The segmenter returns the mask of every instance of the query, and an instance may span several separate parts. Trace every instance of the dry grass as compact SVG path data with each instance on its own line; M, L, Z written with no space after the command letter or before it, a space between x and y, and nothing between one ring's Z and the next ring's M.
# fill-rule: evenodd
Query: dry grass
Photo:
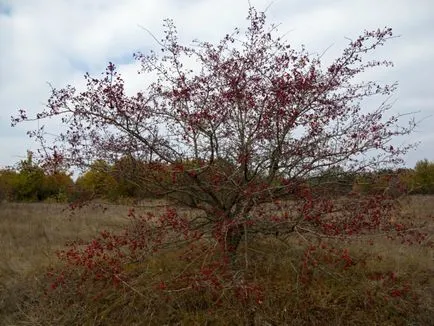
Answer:
M0 203L0 322L8 319L7 314L16 312L21 292L27 292L25 288L28 282L38 281L39 277L44 274L47 267L58 262L54 251L63 248L66 242L78 239L88 240L95 236L99 231L106 229L114 231L121 230L127 222L128 207L95 203L73 212L65 205L61 204L27 203ZM150 212L155 213L162 209L162 202L154 201L146 208L140 208L139 212Z
M380 239L371 247L364 241L349 245L350 250L358 257L369 255L364 266L359 265L344 272L339 269L328 268L314 269L314 282L307 285L301 283L298 268L303 247L295 240L289 248L276 239L258 239L248 245L249 265L246 275L264 288L268 294L260 305L238 303L228 292L223 296L222 306L213 308L209 293L195 294L187 290L174 293L169 303L162 299L149 284L176 272L186 267L178 260L176 252L162 254L146 264L134 266L132 273L136 275L130 285L138 292L107 290L103 299L95 302L92 298L99 289L89 286L89 296L80 299L67 292L60 294L53 299L44 299L32 292L47 286L43 276L46 267L57 262L53 251L62 247L65 242L77 238L90 239L101 229L118 230L126 224L127 206L86 207L72 216L65 215L64 206L52 204L0 204L0 324L9 325L71 325L75 324L98 325L158 325L162 324L199 325L236 325L241 324L266 325L429 325L434 319L434 258L432 249L427 246L434 232L434 197L415 196L402 203L403 218L414 222L415 226L423 225L424 230L430 234L430 238L420 245L409 246ZM384 296L390 288L383 288L381 281L370 280L369 276L390 271L395 273L401 285L409 281L412 295L391 299ZM142 211L159 212L162 202L149 202ZM366 298L365 292L370 290L372 302Z

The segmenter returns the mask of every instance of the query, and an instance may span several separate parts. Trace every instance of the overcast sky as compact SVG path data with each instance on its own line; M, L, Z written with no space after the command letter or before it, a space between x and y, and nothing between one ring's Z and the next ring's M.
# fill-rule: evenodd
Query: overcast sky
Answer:
M0 0L0 167L15 163L24 157L27 149L35 149L36 145L26 135L26 130L36 127L34 123L21 124L14 128L10 128L10 116L16 114L18 108L24 108L33 113L41 111L50 94L49 82L59 89L67 84L82 85L85 71L97 75L103 71L109 60L118 65L132 91L137 91L144 82L137 77L137 66L132 57L135 50L144 52L157 47L155 40L139 26L145 27L159 38L162 34L162 21L166 18L174 19L182 40L188 42L194 39L216 41L237 26L245 27L248 7L248 0ZM267 12L268 22L281 23L279 30L294 47L304 44L310 52L320 53L330 46L327 54L330 58L339 53L348 41L345 37L355 38L365 30L390 26L399 37L390 41L378 54L378 58L389 59L395 63L395 67L376 75L376 79L383 81L399 81L399 90L393 95L394 113L417 112L416 119L421 121L415 133L411 137L397 141L407 143L421 141L419 147L406 156L406 166L413 167L416 161L425 158L434 161L434 0L355 0L351 1L305 0L250 0L260 12L271 4Z

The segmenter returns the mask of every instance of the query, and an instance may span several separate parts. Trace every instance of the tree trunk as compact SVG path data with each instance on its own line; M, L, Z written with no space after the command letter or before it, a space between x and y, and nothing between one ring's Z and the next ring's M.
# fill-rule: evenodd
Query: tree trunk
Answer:
M237 256L237 250L240 243L244 234L244 230L243 225L232 225L234 226L230 226L227 232L226 237L225 250L229 257L231 265L234 266Z

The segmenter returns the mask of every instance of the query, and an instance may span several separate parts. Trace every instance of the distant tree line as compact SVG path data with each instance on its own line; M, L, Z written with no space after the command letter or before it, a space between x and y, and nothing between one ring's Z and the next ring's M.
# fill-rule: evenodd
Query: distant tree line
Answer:
M45 201L66 202L74 199L75 185L69 172L60 170L48 173L41 167L36 164L33 160L32 152L28 152L26 160L23 160L17 164L16 168L7 168L0 170L0 201L34 202L39 201Z
M131 199L136 200L148 198L164 197L170 190L170 185L175 179L184 176L179 170L190 166L193 171L201 166L200 162L193 161L170 165L153 162L146 163L128 156L121 158L111 165L103 160L96 161L74 181L71 173L61 169L48 172L33 161L31 151L25 160L20 161L15 168L0 169L0 201L33 202L43 201L54 202L71 202L77 200L84 200L101 199L114 202ZM434 163L425 159L417 162L416 166L412 169L383 170L371 172L350 173L339 167L334 167L314 176L310 176L301 181L305 186L318 193L325 192L329 194L344 195L353 192L365 194L385 194L393 196L404 194L434 194ZM221 162L216 169L231 169L230 162ZM210 182L214 178L218 178L219 171L208 171ZM177 196L189 196L180 192ZM280 182L284 183L286 178L281 178Z

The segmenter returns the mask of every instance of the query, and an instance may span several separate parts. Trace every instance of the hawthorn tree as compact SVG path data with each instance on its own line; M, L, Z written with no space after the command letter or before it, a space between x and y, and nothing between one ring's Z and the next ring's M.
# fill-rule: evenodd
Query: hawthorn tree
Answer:
M197 41L188 47L179 43L177 31L171 19L165 21L165 37L158 42L162 52L136 53L135 57L141 65L140 74L156 77L148 87L134 95L127 94L124 81L112 62L100 78L85 74L86 88L80 91L70 85L60 89L53 88L46 109L32 118L22 109L12 123L36 119L41 120L60 117L63 131L51 144L43 127L29 134L41 142L45 162L66 163L72 166L86 167L97 159L113 164L126 156L147 166L146 173L130 176L134 184L140 184L144 190L202 212L194 221L182 221L184 227L196 231L194 240L205 234L211 235L233 262L241 241L253 233L270 234L295 233L345 237L379 228L390 220L391 206L380 199L357 196L349 190L342 192L314 191L331 180L323 174L333 170L339 180L360 171L392 166L401 162L401 157L410 147L395 147L390 143L394 137L409 134L415 125L411 122L405 127L399 125L400 116L388 114L391 107L387 100L397 87L396 83L384 84L374 81L361 81L364 72L380 67L392 67L391 61L365 59L394 36L390 28L367 31L349 43L340 56L328 65L323 65L321 56L310 53L303 47L298 51L278 36L277 27L266 23L265 14L250 8L247 19L249 24L244 33L237 29L215 44ZM365 99L378 98L376 106ZM171 213L170 219L181 218ZM181 227L172 220L172 227Z

